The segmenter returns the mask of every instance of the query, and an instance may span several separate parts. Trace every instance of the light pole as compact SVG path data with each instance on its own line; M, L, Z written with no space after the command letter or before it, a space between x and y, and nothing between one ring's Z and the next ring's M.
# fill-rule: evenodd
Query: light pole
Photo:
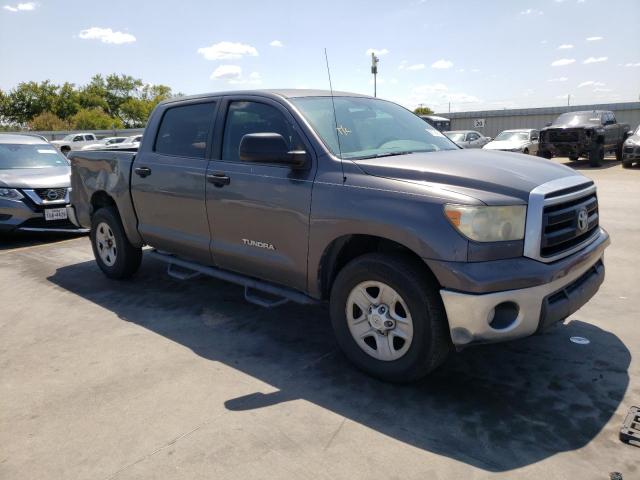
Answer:
M379 62L379 58L376 56L374 52L372 52L371 55L372 58L371 71L374 77L374 97L378 96L377 95L377 66Z

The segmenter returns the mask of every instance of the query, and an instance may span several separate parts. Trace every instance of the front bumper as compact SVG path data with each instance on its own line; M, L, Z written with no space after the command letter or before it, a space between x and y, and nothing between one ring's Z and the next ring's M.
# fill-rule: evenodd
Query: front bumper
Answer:
M547 271L543 283L516 289L504 290L478 294L444 288L440 292L448 318L452 342L458 347L472 343L499 342L529 336L569 316L585 304L596 292L604 279L604 265L603 260L604 250L610 243L608 234L601 228L598 239L583 250L560 261L542 266ZM513 276L511 285L522 284L521 277L529 276L529 272L516 270L511 272ZM491 271L495 262L479 262L477 266L482 266ZM491 277L492 283L496 279Z
M562 143L561 141L557 143L545 143L539 145L539 152L548 152L555 156L588 156L590 149L590 144L571 142Z
M49 221L45 220L44 211L46 207L28 204L24 201L0 200L0 233L6 233L16 231L62 232L83 232L68 220L59 220ZM59 204L57 205L52 205L51 208L65 208L66 204Z
M640 161L640 146L631 145L633 146L623 146L623 154L622 161Z

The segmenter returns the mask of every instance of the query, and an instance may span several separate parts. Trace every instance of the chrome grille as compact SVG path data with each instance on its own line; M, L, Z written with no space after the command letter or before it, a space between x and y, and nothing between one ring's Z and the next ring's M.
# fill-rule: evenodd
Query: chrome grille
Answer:
M57 201L64 200L67 192L67 188L41 188L39 189L34 189L34 191L41 200L45 201Z
M543 211L542 224L542 235L540 245L540 255L545 258L560 254L584 242L597 232L599 224L597 195L593 192L568 201L545 206ZM579 222L579 216L582 211L586 212L586 219L584 223Z

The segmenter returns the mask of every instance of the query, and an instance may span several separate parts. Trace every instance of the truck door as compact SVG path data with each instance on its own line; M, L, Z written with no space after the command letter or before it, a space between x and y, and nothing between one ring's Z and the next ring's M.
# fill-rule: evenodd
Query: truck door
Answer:
M207 209L211 231L211 251L214 262L222 268L258 277L301 290L306 290L309 221L315 164L310 146L290 113L280 103L261 97L235 97L227 97L225 104L226 115L221 111L218 118L226 118L221 124L222 145L209 164L207 172ZM289 143L291 150L305 150L308 154L308 169L294 170L287 166L244 162L239 159L239 146L243 136L252 133L280 133Z
M610 146L616 146L618 139L618 133L619 128L616 122L615 115L611 112L607 112L603 115L605 134L605 145Z
M146 127L149 132L157 132L156 138L146 138L142 149L135 158L131 178L131 192L138 219L138 229L145 242L153 247L206 263L211 263L209 246L210 236L205 200L206 171L211 148L212 131L217 105L215 101L208 100L167 107L156 124ZM149 149L149 142L153 143Z

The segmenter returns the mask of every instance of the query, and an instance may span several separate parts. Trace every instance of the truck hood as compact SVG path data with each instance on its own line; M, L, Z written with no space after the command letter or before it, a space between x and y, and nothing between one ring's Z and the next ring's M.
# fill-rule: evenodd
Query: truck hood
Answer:
M601 125L590 123L576 123L578 124L564 125L551 125L540 130L542 131L553 130L559 130L582 129L595 129L602 128Z
M412 154L355 161L364 172L371 175L427 185L470 196L487 204L502 203L514 198L527 202L532 189L542 184L559 178L580 175L571 168L537 157L522 154L475 149L468 149Z
M70 166L62 166L60 167L30 168L20 169L0 169L0 187L21 188L43 188L66 187L70 186Z

